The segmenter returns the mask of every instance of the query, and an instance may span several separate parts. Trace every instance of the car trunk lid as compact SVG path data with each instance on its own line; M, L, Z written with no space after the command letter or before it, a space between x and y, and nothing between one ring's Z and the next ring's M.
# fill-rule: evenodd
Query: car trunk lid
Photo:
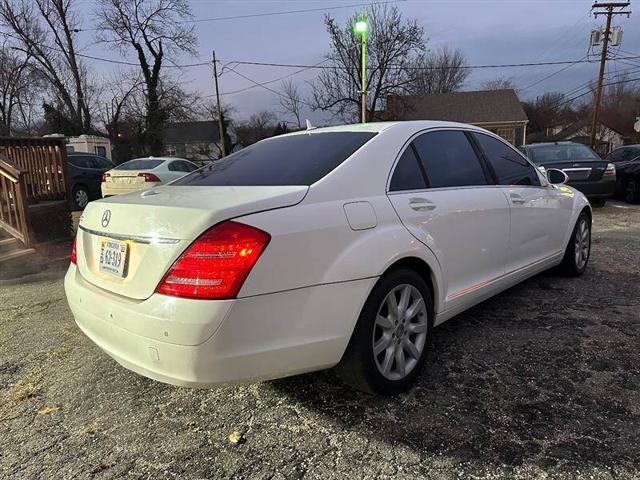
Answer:
M568 161L546 162L542 165L547 169L552 168L563 170L568 176L570 182L575 181L596 181L601 180L604 172L609 162L601 160L575 160L573 161Z
M90 203L81 216L77 243L79 272L85 279L96 286L117 294L140 300L145 299L152 295L163 275L183 251L202 233L210 227L222 221L251 213L294 205L300 202L309 190L307 186L245 186L241 187L165 186L142 192L113 197ZM109 264L112 254L122 248L120 262L116 257L112 265Z

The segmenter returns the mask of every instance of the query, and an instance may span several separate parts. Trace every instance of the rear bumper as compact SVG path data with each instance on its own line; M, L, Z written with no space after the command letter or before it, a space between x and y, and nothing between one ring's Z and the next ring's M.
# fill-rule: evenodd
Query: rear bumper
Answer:
M330 367L338 363L343 354L362 306L376 279L367 279L312 287L221 302L177 299L156 294L142 302L129 302L90 285L79 274L75 266L71 265L65 279L65 290L71 310L80 329L103 350L126 368L155 380L180 386L203 387L224 383L276 378ZM168 332L168 338L189 338L189 344L159 340ZM151 302L151 316L144 307L145 302ZM165 308L156 308L163 301ZM210 318L206 318L206 311L210 311Z
M604 179L597 181L574 181L568 182L568 184L583 193L587 197L591 199L606 199L610 198L614 195L616 182L615 177L608 179Z

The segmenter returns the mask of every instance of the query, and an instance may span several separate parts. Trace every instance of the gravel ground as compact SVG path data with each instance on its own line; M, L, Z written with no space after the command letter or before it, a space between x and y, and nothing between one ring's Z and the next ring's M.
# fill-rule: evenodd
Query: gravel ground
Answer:
M120 367L79 332L66 305L62 285L65 262L22 264L19 271L3 267L0 283L0 478L308 478L640 478L640 209L609 207L595 211L593 256L587 273L579 279L565 279L553 273L541 274L438 327L424 373L413 391L392 399L372 397L343 386L330 371L270 382L205 390L192 390L164 385L136 375ZM233 445L228 437L239 431L244 441Z

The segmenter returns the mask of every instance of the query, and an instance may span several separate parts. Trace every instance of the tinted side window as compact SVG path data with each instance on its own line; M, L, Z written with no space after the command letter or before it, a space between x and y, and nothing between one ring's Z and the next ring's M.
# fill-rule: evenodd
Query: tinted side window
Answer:
M178 164L180 162L175 161L169 163L168 168L169 171L181 171Z
M94 159L97 165L96 168L105 169L110 169L114 167L114 165L106 159L104 158L98 157L94 157Z
M180 161L179 164L179 170L183 172L190 172L195 170L196 168L191 163L184 161Z
M525 185L540 186L539 179L535 170L525 159L510 147L502 142L490 136L481 134L473 133L475 139L477 140L485 154L497 177L499 185Z
M76 167L83 168L92 168L92 166L90 162L88 157L82 156L71 156L67 158L70 164Z
M428 179L430 188L482 185L486 185L487 181L480 162L463 131L439 131L426 133L417 138L414 143Z
M417 157L416 157L412 147L408 146L398 161L395 167L390 184L390 191L417 190L427 188L426 183L419 166Z
M634 148L626 148L622 159L624 161L630 161L637 158L640 154L640 149Z
M625 148L619 148L609 153L605 158L607 161L616 163L622 161L625 155Z

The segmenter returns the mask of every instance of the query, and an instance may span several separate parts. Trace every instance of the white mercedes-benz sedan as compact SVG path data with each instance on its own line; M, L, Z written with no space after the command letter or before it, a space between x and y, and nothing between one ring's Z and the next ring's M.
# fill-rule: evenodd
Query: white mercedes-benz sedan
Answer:
M101 192L103 198L115 195L119 195L152 188L170 182L198 169L197 165L187 160L173 157L148 157L129 160L102 174L101 183Z
M503 139L478 127L446 122L418 121L362 124L313 129L266 139L162 187L89 203L82 216L65 282L66 295L77 324L88 337L123 366L153 379L177 385L205 387L223 383L282 377L337 366L337 371L357 387L387 396L410 387L423 366L433 327L536 273L558 265L571 276L585 272L591 247L591 207L583 195L566 185L566 174L549 168L546 176Z

